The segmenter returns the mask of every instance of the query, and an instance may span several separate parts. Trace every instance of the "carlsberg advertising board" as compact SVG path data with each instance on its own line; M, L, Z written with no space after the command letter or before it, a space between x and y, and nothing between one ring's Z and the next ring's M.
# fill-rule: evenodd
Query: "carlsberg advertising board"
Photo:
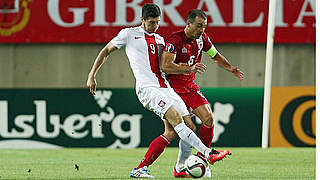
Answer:
M0 89L0 148L52 148L75 147L95 147L124 148L147 147L153 139L163 133L164 129L162 120L151 112L143 108L136 96L134 89L129 88L127 89L98 89L96 96L90 95L87 89ZM215 129L213 142L215 146L260 146L261 135L262 101L263 88L207 88L201 90L209 101L215 116ZM169 144L169 146L177 146L178 138ZM195 124L200 127L200 121L196 116L194 119Z

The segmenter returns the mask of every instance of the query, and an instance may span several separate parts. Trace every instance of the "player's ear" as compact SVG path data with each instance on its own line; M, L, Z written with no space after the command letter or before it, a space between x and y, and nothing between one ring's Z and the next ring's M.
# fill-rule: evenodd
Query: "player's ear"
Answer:
M189 28L191 24L191 22L189 21L186 22L186 27Z

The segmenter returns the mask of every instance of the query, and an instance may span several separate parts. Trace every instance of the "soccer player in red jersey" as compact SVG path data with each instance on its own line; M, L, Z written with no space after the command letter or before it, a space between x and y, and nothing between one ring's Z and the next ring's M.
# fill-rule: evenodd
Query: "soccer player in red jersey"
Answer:
M166 47L162 55L162 71L166 73L166 77L169 82L171 87L177 92L184 101L188 109L191 109L192 113L199 117L202 122L199 135L202 142L209 148L213 139L213 130L214 126L213 121L213 114L207 100L198 87L194 82L196 72L202 74L206 69L206 65L202 64L201 61L202 51L206 52L218 66L230 72L241 80L243 79L243 74L238 67L232 66L225 57L218 52L210 40L207 34L204 32L207 24L207 18L205 13L199 9L194 9L189 12L187 18L187 26L182 30L171 34L166 41ZM174 169L174 177L187 177L184 171L184 163L187 157L191 154L192 148L189 144L184 141L180 140L179 145L179 151L177 163ZM207 177L212 176L209 166L206 172ZM221 154L229 153L229 151L220 151Z

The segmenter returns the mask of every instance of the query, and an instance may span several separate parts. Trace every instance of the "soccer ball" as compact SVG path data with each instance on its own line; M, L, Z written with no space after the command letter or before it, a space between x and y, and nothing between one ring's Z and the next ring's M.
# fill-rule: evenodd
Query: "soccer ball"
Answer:
M185 164L186 172L193 178L202 178L206 171L206 169L208 165L205 159L202 158L197 155L190 155L185 162Z

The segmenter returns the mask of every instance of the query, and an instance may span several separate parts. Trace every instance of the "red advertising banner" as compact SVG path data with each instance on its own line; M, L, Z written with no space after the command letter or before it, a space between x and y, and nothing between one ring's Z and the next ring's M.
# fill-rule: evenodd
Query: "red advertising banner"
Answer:
M163 15L158 32L161 36L167 37L172 32L185 27L185 19L189 10L197 8L204 10L207 14L208 18L208 23L206 31L214 42L219 43L265 43L267 34L268 0L0 0L0 43L85 43L106 42L111 40L123 27L136 26L140 25L141 7L146 3L156 3L161 7ZM275 28L275 43L315 43L315 0L277 0Z

